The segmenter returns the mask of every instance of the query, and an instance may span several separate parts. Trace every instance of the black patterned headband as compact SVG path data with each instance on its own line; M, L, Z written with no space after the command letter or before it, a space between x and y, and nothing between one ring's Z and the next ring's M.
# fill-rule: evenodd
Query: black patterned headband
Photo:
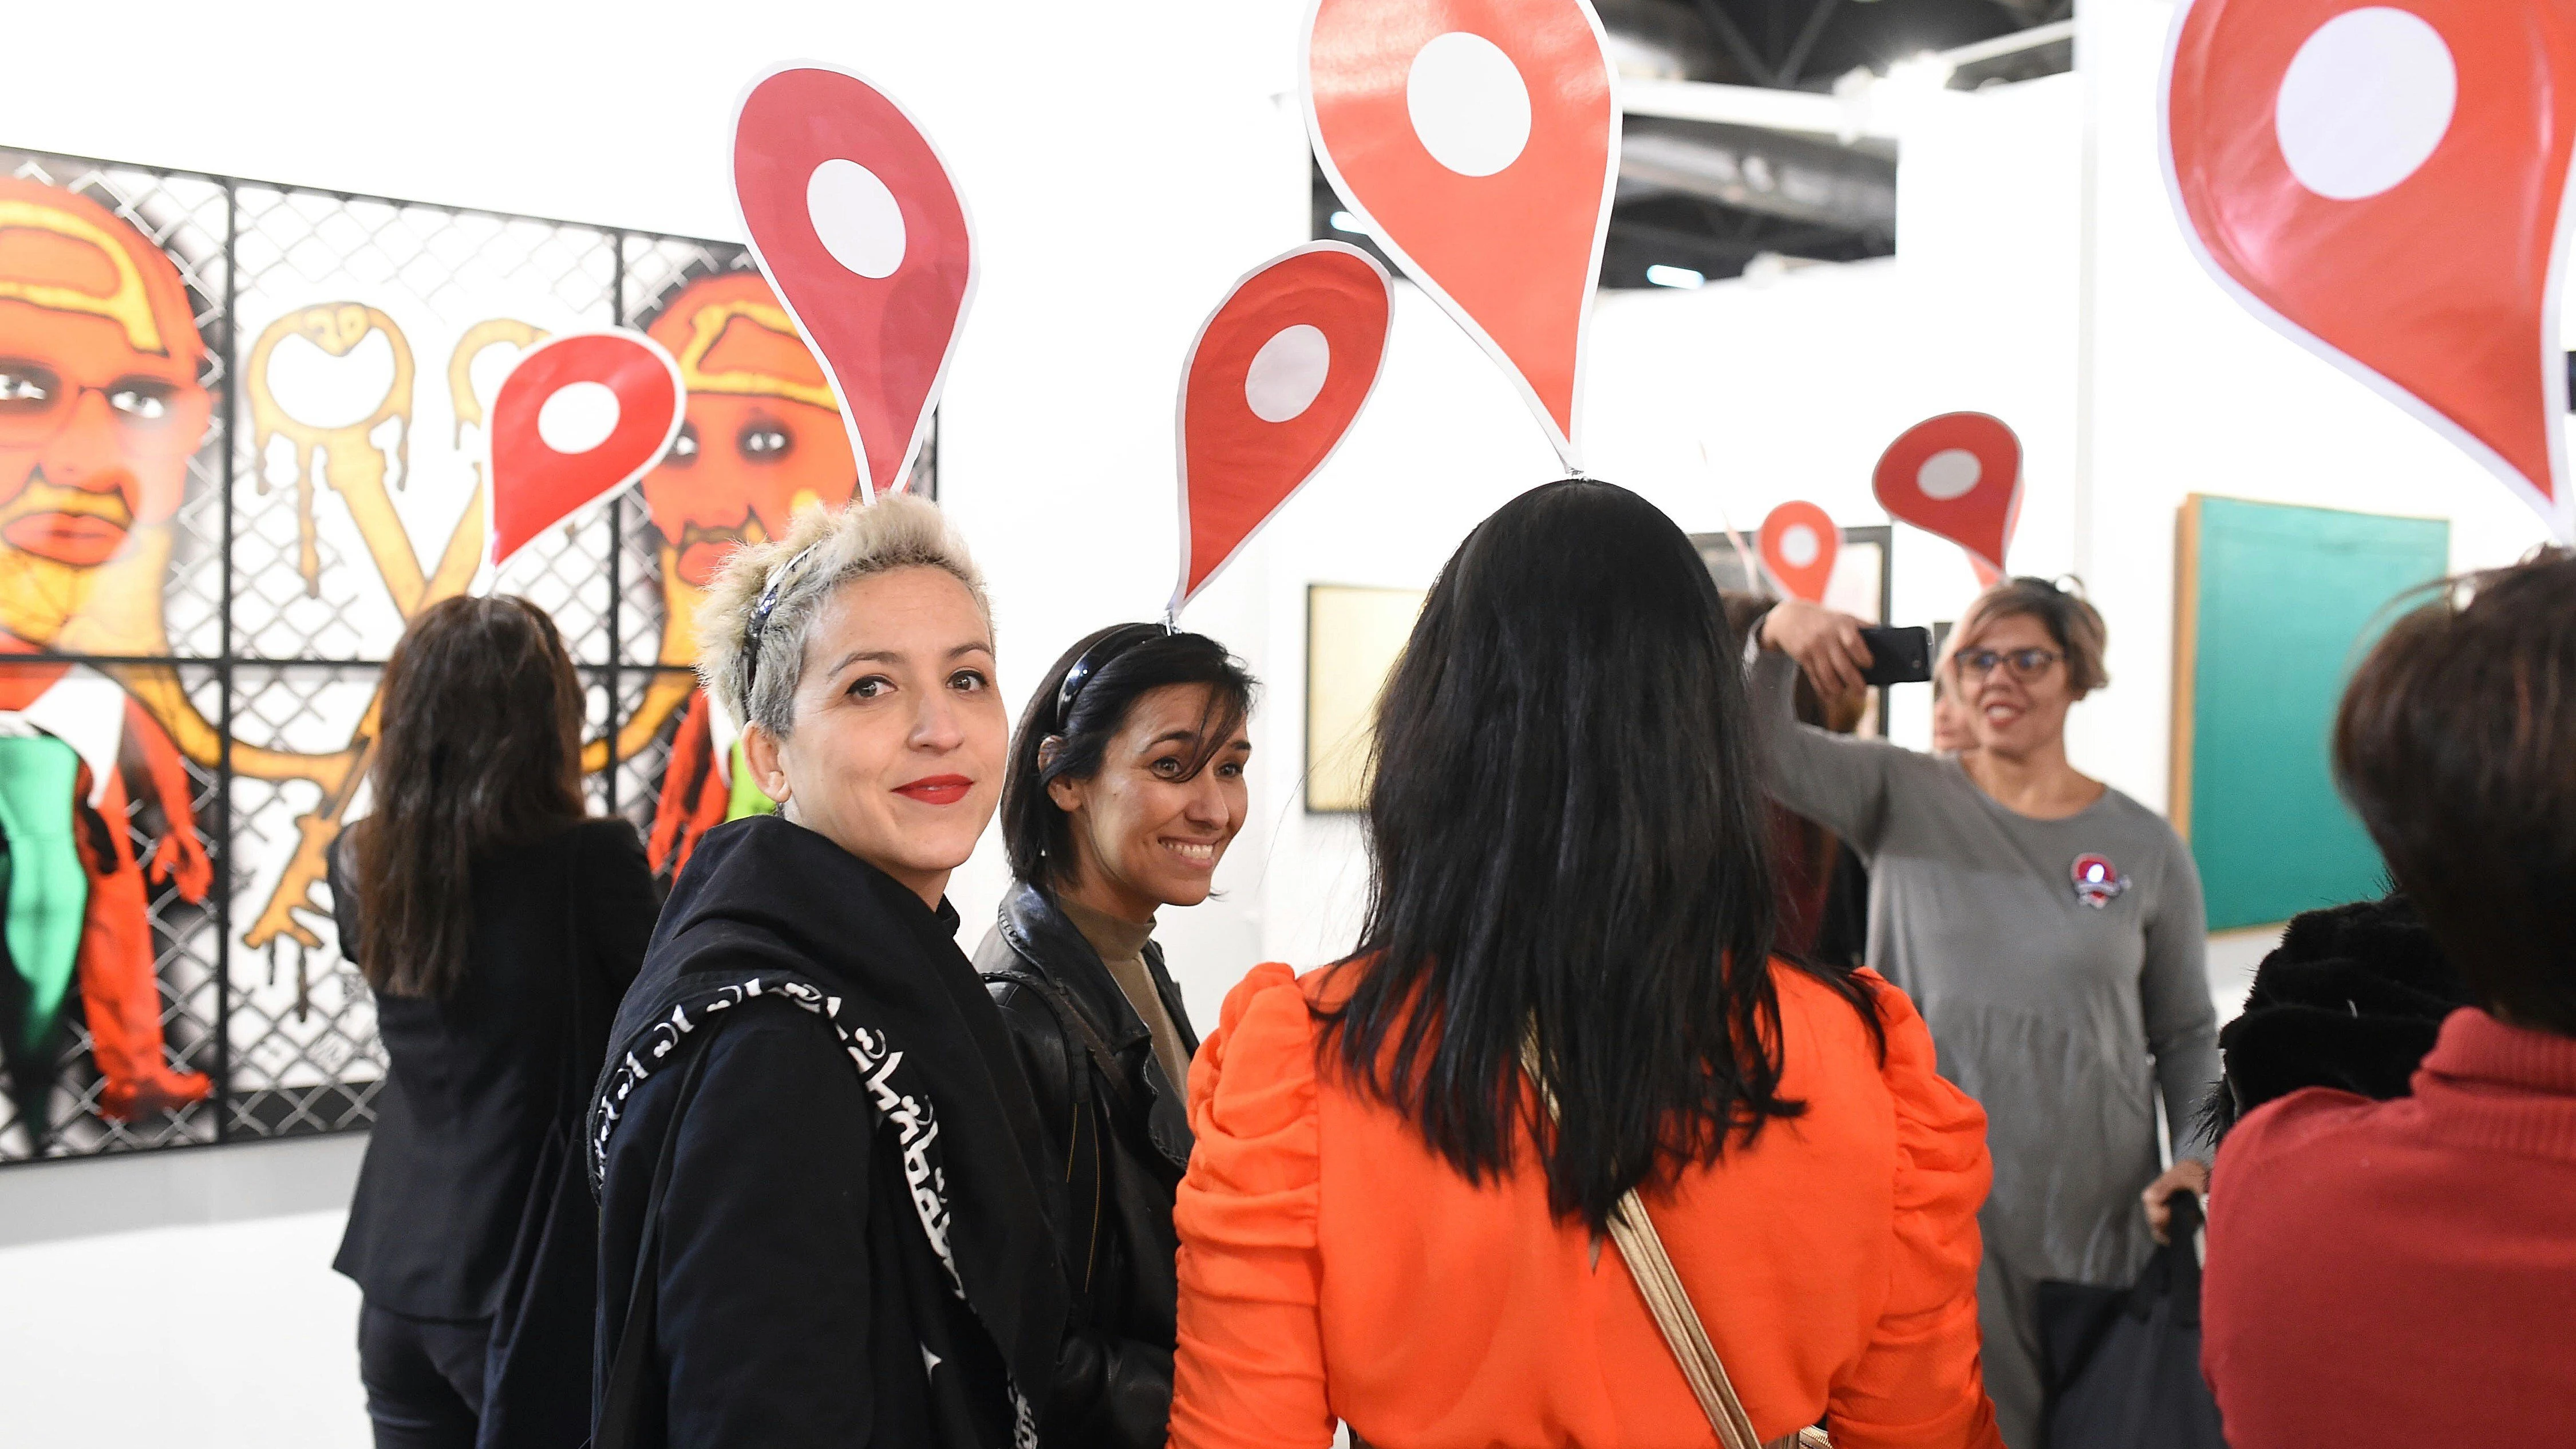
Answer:
M751 709L751 692L757 677L762 637L769 620L779 604L783 588L798 568L822 545L818 543L809 546L792 557L772 576L754 606L747 622L745 639L746 667L742 705L747 715Z
M1175 631L1168 622L1131 624L1114 630L1100 639L1068 669L1056 693L1055 708L1055 727L1059 733L1068 726L1070 708L1081 690L1097 672L1134 646L1151 638L1171 636Z

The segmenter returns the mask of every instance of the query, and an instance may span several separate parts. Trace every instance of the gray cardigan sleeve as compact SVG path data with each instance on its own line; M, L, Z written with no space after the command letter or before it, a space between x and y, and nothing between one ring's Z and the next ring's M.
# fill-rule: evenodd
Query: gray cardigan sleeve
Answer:
M1755 728L1768 793L1782 807L1835 833L1868 861L1874 858L1885 828L1893 779L1913 753L1883 741L1843 736L1800 723L1795 717L1796 662L1784 654L1766 649L1755 654L1748 674Z
M2216 1015L2206 972L2206 923L2201 882L2188 848L2174 836L2153 912L2146 923L2145 960L2141 979L2142 1015L2166 1112L2175 1158L2211 1156L2198 1125L2205 1094L2220 1075Z

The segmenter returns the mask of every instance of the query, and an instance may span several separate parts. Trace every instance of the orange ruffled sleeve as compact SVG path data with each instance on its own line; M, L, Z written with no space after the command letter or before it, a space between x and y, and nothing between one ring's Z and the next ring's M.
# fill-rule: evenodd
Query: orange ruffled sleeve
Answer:
M1288 967L1274 963L1256 967L1229 995L1190 1072L1189 1107L1196 1143L1177 1197L1179 1307L1170 1444L1180 1449L1244 1446L1315 1449L1332 1442L1336 1421L1327 1403L1318 1303L1320 1168L1313 1029L1306 996Z
M1833 1387L1829 1414L1836 1449L1917 1449L1920 1445L2003 1449L1980 1370L1977 1283L1981 1246L1977 1215L1992 1180L1982 1106L1937 1073L1935 1049L1928 1029L1905 994L1871 975L1888 1037L1883 1079L1894 1103L1898 1153L1889 1293L1871 1341L1858 1364Z

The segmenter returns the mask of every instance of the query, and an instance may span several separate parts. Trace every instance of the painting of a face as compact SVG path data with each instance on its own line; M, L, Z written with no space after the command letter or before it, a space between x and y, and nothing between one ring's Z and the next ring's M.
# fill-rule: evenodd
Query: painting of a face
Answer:
M137 530L170 522L182 501L188 460L206 432L212 399L197 377L203 349L179 275L166 256L120 219L84 198L27 180L0 178L0 619L36 643L50 643L63 624L87 606L97 570L129 552Z
M693 282L673 298L649 332L678 358L688 393L684 426L668 457L643 480L642 489L653 523L671 548L678 580L693 590L704 589L730 550L744 542L781 536L798 509L845 504L858 488L856 466L841 419L819 367L759 275L736 273Z

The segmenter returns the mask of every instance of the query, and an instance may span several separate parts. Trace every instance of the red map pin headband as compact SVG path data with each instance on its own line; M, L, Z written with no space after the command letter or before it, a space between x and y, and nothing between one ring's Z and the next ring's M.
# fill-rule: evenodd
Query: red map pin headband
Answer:
M1908 429L1887 447L1873 472L1874 495L1891 516L1959 544L1967 551L1981 581L1990 586L2004 571L2006 552L2017 523L2022 493L2021 450L2016 434L2000 420L1982 413L1960 412L1933 417Z
M665 454L683 423L685 393L677 364L666 350L641 333L618 329L554 336L524 351L504 378L495 396L486 433L489 462L489 545L494 566L505 563L532 539L642 478Z
M1823 603L1841 547L1840 531L1822 507L1806 501L1791 501L1777 506L1760 524L1758 545L1764 566L1791 596L1812 603Z
M1533 409L1568 469L1579 469L1585 335L1617 177L1620 128L1604 31L1587 0L1316 0L1303 39L1302 92L1318 162L1337 192L1367 223L1389 255L1500 364Z
M811 63L774 69L748 86L737 108L731 148L735 196L755 259L821 363L841 407L868 496L904 487L928 426L974 285L976 256L965 206L930 141L898 104L855 74Z
M1180 577L1169 609L1174 616L1333 453L1370 395L1380 374L1392 309L1392 278L1367 254L1339 242L1320 242L1292 249L1241 278L1202 326L1184 362L1178 408L1182 555Z
M2188 240L2218 281L2260 318L2418 416L2471 454L2567 538L2571 535L2565 360L2558 338L2562 213L2576 121L2576 14L2563 5L2491 0L2411 0L2402 8L2337 0L2192 0L2176 19L2161 105L2166 177Z

